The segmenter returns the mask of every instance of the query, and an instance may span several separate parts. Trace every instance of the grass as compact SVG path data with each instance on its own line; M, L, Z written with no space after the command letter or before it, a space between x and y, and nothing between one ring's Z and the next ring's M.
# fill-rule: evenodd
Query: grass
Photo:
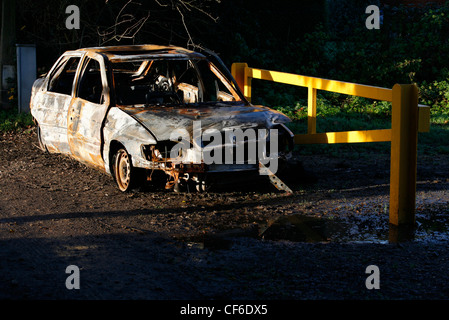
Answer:
M30 128L34 126L32 119L31 113L19 113L15 110L9 109L11 110L0 110L0 132L16 132L25 130Z
M317 132L325 132L379 129L391 128L391 102L378 101L357 97L341 97L341 95L329 94L328 96L317 96ZM418 153L431 155L444 154L449 154L449 147L447 143L449 139L449 106L436 106L431 108L431 132L418 133ZM342 153L351 158L359 158L368 157L372 154L377 153L390 154L390 142L375 143L340 144L318 145L307 145L295 146L302 155L319 154L324 154L334 157L340 157ZM307 100L301 100L292 106L273 107L287 115L294 121L287 126L296 134L307 133Z

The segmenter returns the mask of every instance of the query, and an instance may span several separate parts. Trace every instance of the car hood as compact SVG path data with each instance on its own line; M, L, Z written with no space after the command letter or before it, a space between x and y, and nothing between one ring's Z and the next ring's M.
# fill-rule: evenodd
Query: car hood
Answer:
M214 129L221 131L226 128L233 129L239 128L243 130L250 127L257 128L265 128L269 129L278 124L292 121L282 113L266 107L249 105L233 106L222 104L214 104L212 105L198 105L182 107L178 106L151 106L147 107L133 106L119 106L120 109L133 117L153 133L158 141L169 140L172 133L180 129L185 129L192 136L194 121L200 121L201 130Z

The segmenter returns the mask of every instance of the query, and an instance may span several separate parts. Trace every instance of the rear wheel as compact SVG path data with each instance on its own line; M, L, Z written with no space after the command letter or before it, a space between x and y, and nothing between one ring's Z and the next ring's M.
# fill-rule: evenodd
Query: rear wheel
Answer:
M113 169L114 177L116 182L119 189L124 192L128 191L135 186L136 176L136 171L133 167L130 157L126 149L122 148L115 153L113 163L114 164Z

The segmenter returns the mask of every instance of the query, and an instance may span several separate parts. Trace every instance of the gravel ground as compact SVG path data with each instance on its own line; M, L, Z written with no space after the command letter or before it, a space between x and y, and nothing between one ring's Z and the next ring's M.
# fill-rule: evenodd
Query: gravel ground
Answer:
M37 149L35 132L0 135L0 299L27 300L79 300L194 300L227 299L284 300L447 299L449 295L449 240L448 236L449 164L447 156L420 156L418 162L417 207L417 228L412 239L395 243L388 222L389 155L375 154L360 158L319 155L304 156L300 159L306 168L283 178L295 193L289 195L278 191L265 181L239 183L217 186L206 193L177 193L144 189L125 194L119 192L110 177L64 156L44 154ZM78 266L80 273L80 290L66 288L66 267L70 265ZM365 282L369 275L365 271L370 264L379 267L380 289L367 289Z

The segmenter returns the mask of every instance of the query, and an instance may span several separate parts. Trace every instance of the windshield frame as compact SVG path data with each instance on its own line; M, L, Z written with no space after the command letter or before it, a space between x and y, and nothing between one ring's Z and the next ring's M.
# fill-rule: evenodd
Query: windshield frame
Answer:
M215 104L228 105L248 105L248 102L239 88L228 69L218 60L218 65L213 63L211 60L199 54L194 56L190 55L177 55L161 55L157 56L147 55L137 55L133 57L127 56L127 59L116 59L110 60L114 89L114 100L117 105L130 107L149 106L175 106L177 105L190 107L195 106ZM204 80L204 76L198 68L198 64L203 61L208 64L209 71L216 77L229 93L225 93L232 96L234 100L232 101L220 101L219 99L211 101L205 101L187 102L179 100L178 102L165 103L135 103L127 104L120 103L117 98L117 85L116 78L117 72L114 66L123 63L141 62L140 67L135 72L136 75L148 72L151 67L156 61L189 61L195 70L197 74L198 79L201 84L203 91L205 87Z

